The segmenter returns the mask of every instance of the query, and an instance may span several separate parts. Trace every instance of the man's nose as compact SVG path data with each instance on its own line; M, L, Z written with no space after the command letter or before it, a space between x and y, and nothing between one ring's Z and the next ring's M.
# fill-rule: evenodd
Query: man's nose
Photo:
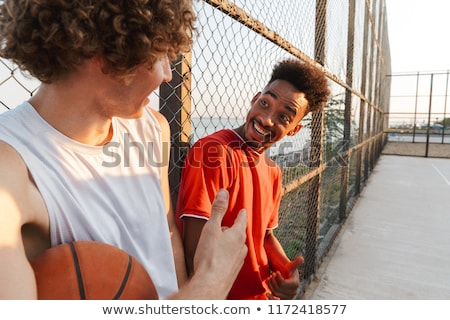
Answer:
M170 82L172 79L172 71L170 62L168 57L167 55L164 59L163 64L163 81L166 82Z
M273 116L273 112L271 112L267 111L262 114L260 118L262 125L270 127L274 125Z

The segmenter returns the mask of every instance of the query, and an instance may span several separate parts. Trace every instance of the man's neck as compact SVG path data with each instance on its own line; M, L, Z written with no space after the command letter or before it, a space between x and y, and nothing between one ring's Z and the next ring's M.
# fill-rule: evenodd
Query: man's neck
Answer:
M80 92L75 92L71 89L67 90L56 85L50 84L43 84L36 94L28 100L44 120L61 133L70 138L81 143L92 145L103 145L111 140L113 132L112 127L112 119L99 114L94 107L90 104L89 99Z

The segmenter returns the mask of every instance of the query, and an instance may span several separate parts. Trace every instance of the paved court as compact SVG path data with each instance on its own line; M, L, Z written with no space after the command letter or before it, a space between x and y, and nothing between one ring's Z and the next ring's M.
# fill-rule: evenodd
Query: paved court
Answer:
M450 299L450 159L382 155L376 165L352 212L343 227L327 257L318 271L316 278L306 291L304 298L313 300L354 299L385 300L396 299Z

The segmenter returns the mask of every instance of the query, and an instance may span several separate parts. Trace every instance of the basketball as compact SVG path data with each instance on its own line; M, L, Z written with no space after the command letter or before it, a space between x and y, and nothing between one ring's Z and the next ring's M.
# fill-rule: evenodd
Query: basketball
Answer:
M158 300L158 294L154 285L146 270L135 258L119 248L101 242L85 241L74 241L76 242L65 243L46 250L30 262L35 274L39 300L113 300L117 299L128 300Z

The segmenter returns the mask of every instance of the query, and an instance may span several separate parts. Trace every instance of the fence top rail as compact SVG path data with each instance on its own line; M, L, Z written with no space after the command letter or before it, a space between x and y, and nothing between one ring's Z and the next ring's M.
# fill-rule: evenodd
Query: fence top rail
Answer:
M411 76L430 75L436 75L449 74L450 72L450 70L443 70L439 71L425 71L407 72L402 72L385 75L388 77L403 76Z

